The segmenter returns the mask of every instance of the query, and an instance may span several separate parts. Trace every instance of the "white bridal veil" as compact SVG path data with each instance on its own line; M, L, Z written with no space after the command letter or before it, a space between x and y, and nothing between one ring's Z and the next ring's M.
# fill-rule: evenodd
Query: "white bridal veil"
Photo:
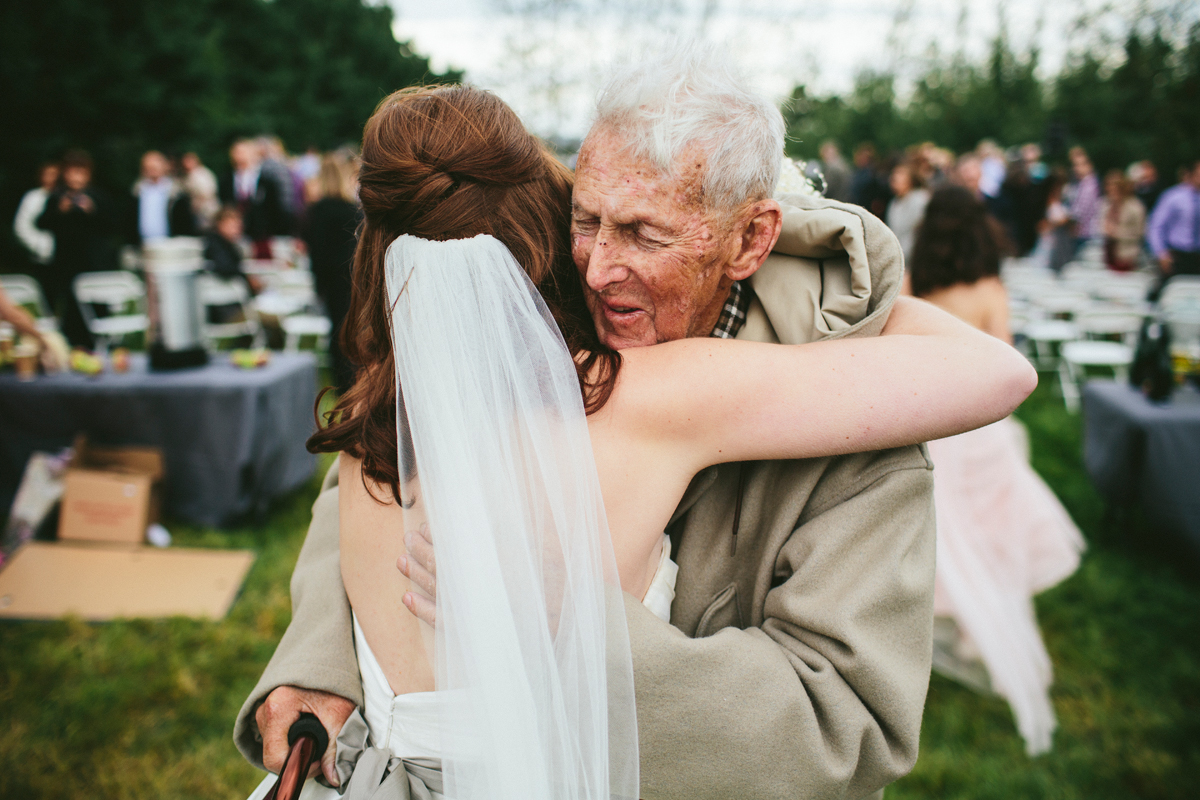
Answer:
M437 566L437 625L434 637L436 685L444 698L440 739L446 797L456 800L602 800L638 797L638 762L631 658L618 578L575 369L568 350L541 296L505 246L489 235L437 243L405 235L386 251L386 271L397 382L398 444L406 525L423 515L431 529Z

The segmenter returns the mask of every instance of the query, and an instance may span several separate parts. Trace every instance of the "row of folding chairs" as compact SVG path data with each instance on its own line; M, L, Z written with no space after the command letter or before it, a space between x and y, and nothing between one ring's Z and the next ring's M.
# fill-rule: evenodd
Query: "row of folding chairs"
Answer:
M1110 369L1118 380L1125 380L1134 357L1137 338L1145 318L1152 316L1160 318L1185 335L1194 328L1200 332L1200 277L1178 275L1169 282L1155 305L1146 300L1159 277L1149 272L1113 273L1096 260L1083 260L1066 265L1059 275L1017 261L1006 264L1001 276L1010 294L1012 330L1022 341L1029 357L1039 370L1056 372L1066 407L1073 412L1079 408L1082 383L1092 368Z
M252 298L244 281L203 274L197 275L197 292L203 311L203 331L208 344L213 349L248 340L253 347L262 346L266 340L260 315L269 314L276 318L285 335L284 350L297 351L305 337L315 338L318 354L327 352L331 323L317 306L310 273L290 269L295 275L280 279L258 298ZM81 273L72 284L86 325L96 341L97 350L106 350L132 336L147 331L146 290L142 281L130 271ZM28 275L1 275L0 285L12 300L30 311L43 329L57 329L57 324L38 282Z

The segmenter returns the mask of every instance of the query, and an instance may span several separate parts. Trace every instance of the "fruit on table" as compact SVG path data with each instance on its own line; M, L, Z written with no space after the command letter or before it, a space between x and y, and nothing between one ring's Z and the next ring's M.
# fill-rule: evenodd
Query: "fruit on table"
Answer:
M130 367L130 351L126 348L116 348L110 354L112 367L115 372L120 373L124 373L128 371Z
M103 360L98 356L82 349L76 348L71 351L69 363L72 370L87 375L96 375L103 371Z
M269 361L269 351L265 349L240 349L234 350L230 354L230 360L234 365L244 369L252 369L266 365Z

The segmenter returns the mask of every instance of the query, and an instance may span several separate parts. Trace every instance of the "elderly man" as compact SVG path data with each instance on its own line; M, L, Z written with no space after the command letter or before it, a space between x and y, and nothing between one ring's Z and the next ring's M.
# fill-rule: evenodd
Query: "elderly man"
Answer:
M626 611L633 646L643 798L811 798L868 796L910 769L915 759L931 659L934 536L930 465L921 447L832 458L719 465L697 475L668 527L679 569L670 625L627 596ZM589 292L589 306L602 340L618 349L706 335L790 343L879 333L899 290L903 262L895 236L861 208L796 195L772 200L783 147L783 122L775 107L747 91L707 54L694 54L637 66L616 79L599 100L599 115L579 157L572 213L572 250ZM334 732L362 697L352 644L350 613L339 574L336 469L327 478L293 580L294 619L265 673L239 715L234 740L250 760L278 770L283 758L287 728L301 711L312 711ZM415 541L405 568L416 580L422 550ZM326 779L336 780L330 755L323 766Z

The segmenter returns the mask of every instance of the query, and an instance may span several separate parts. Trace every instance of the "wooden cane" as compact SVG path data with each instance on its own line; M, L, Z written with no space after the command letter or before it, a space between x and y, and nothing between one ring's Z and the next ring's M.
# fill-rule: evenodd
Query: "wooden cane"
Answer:
M329 744L328 734L316 716L305 711L289 729L288 735L289 751L276 783L264 800L297 800L301 793L311 764L321 760Z

